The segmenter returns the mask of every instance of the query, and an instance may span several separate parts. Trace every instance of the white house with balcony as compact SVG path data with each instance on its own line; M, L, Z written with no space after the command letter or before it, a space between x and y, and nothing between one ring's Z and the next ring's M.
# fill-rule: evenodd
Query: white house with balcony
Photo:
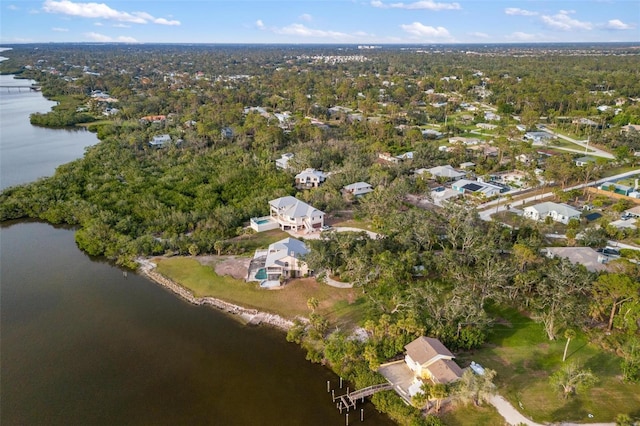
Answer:
M311 168L307 168L295 176L295 184L298 189L309 189L318 187L326 180L327 176L324 172Z
M247 281L257 281L261 282L261 287L271 288L280 286L284 280L291 278L303 277L310 272L306 263L302 259L309 251L308 247L301 241L294 238L286 238L270 245L266 250L256 250L248 271Z
M277 222L280 228L285 231L308 232L318 231L324 226L324 213L317 209L292 196L287 196L269 201L270 209L270 219Z

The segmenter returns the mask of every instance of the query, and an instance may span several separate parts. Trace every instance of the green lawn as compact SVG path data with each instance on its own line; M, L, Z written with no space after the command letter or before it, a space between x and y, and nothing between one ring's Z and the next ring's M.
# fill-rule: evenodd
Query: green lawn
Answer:
M375 232L372 228L370 223L357 220L343 220L345 221L340 221L333 224L334 227L349 227L361 229Z
M504 418L500 415L494 407L488 404L480 407L475 407L472 403L465 406L458 405L452 410L440 416L440 417L447 426L499 426L506 425Z
M631 171L633 170L640 169L640 167L638 166L633 166L625 165L627 166L623 166L608 168L604 170L603 177L604 178Z
M242 252L247 253L252 253L257 249L261 248L266 249L271 244L289 237L289 234L278 229L268 231L238 236L225 242L226 245L234 245L242 249Z
M221 276L215 273L213 267L200 264L196 259L183 257L154 259L158 266L157 271L189 289L198 297L211 296L246 307L277 314L287 318L293 319L297 316L308 316L310 312L307 306L307 300L311 297L317 298L320 302L317 312L326 316L334 327L351 328L360 322L364 314L364 308L360 289L340 289L318 283L312 278L294 280L281 289L271 290L261 289L254 281L249 283L226 276Z
M483 348L472 353L463 354L458 358L464 362L476 361L482 365L497 371L496 382L500 393L515 406L522 406L521 412L539 422L573 421L580 422L612 422L619 413L637 414L640 406L640 384L622 383L619 358L589 343L584 335L580 335L570 343L567 362L576 362L580 365L590 369L599 378L599 382L591 389L567 400L563 399L559 392L552 389L548 380L549 376L561 366L563 352L566 340L562 338L554 341L548 341L541 325L513 310L507 309L493 309L492 313L502 319L496 324L488 343Z

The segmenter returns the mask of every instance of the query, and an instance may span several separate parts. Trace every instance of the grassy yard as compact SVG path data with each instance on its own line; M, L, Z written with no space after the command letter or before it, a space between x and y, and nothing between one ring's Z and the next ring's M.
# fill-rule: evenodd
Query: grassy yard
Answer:
M327 317L331 323L332 327L350 328L358 324L363 317L364 311L361 296L362 292L358 289L341 289L318 283L313 279L300 279L294 280L281 289L273 290L262 289L254 282L249 283L226 276L221 276L215 273L213 267L201 265L196 259L181 257L156 259L158 272L188 288L198 297L211 296L246 307L277 314L292 319L298 316L308 316L310 312L306 301L311 297L317 298L320 302L317 312Z
M345 221L340 221L333 224L334 227L349 227L361 229L370 231L374 231L372 228L370 223L356 220L343 220Z
M464 406L458 405L452 410L440 416L440 417L447 426L497 426L506 425L505 419L501 416L493 406L486 404L480 407L476 407L472 404Z
M497 370L496 382L499 392L524 414L538 422L574 421L579 422L612 422L618 414L624 413L638 415L640 410L640 385L622 383L619 358L591 344L581 335L571 341L566 362L576 362L583 367L588 368L599 378L599 382L591 389L566 400L549 385L549 376L562 365L562 357L566 339L560 338L554 341L548 341L541 325L513 310L505 309L495 309L494 314L503 319L496 325L487 345L483 348L472 353L463 354L457 358L464 362L475 361L486 367ZM593 419L587 416L593 414Z
M271 244L291 236L289 234L278 229L268 231L243 235L234 238L229 240L225 241L225 245L233 245L241 248L244 253L252 253L257 249L261 248L266 249Z
M634 166L624 165L626 166L621 166L604 169L603 178L604 178L627 172L638 169L640 169L640 167L638 166Z

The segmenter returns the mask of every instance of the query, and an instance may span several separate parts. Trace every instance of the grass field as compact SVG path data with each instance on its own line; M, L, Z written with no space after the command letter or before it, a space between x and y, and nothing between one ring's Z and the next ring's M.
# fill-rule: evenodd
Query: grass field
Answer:
M475 361L498 372L495 382L501 394L516 407L521 406L521 412L539 422L573 421L578 422L611 422L620 413L640 415L640 384L625 384L621 379L620 362L619 358L589 343L583 335L579 335L571 341L566 362L576 362L584 368L590 368L600 381L592 388L567 400L563 399L559 392L549 385L549 376L562 366L562 357L566 340L561 337L554 341L548 341L541 325L513 310L505 309L495 309L493 313L503 319L496 325L487 345L481 349L474 352L460 355L458 359L464 362Z
M470 404L466 406L457 405L453 410L439 416L447 426L499 426L506 425L505 419L501 416L493 406L486 404L484 406L478 407L473 406L473 404Z
M279 229L264 232L242 235L226 241L226 244L230 244L238 246L246 253L252 253L257 249L266 248L271 244L291 236L289 234Z
M261 289L254 281L249 283L226 276L217 275L212 267L202 265L194 258L176 257L172 258L156 259L158 272L168 277L189 289L198 297L211 296L242 306L276 314L292 319L298 316L308 316L310 312L306 301L313 296L320 302L317 312L327 317L332 327L351 328L358 324L363 317L364 311L361 296L362 292L358 289L341 289L318 283L315 279L296 279L280 289L272 290Z

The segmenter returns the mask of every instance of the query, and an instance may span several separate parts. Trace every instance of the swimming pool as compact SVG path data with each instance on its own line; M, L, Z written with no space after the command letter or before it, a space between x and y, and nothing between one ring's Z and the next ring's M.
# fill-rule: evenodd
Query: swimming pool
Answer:
M262 268L260 269L259 269L255 276L256 279L263 280L267 278L266 268Z

